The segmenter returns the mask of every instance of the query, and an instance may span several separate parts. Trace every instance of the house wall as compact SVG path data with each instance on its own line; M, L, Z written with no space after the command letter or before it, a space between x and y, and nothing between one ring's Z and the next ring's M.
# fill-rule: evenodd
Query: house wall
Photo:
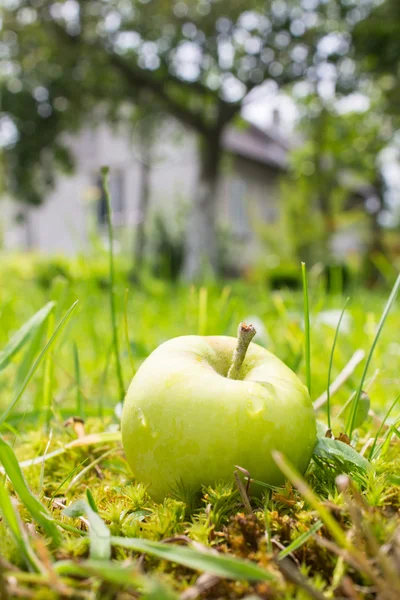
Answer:
M231 157L224 173L221 186L220 223L227 228L233 241L231 253L232 266L236 266L240 269L252 263L259 258L260 254L265 251L264 232L265 227L275 222L279 217L279 182L280 172L263 164L258 164L241 157Z
M55 188L49 195L44 204L37 208L23 208L15 203L9 205L5 218L5 246L9 249L35 249L49 253L64 252L70 254L87 249L90 244L90 232L96 229L99 173L102 165L110 166L110 188L113 193L113 182L119 178L123 196L123 214L113 208L115 229L133 228L138 221L138 202L140 185L142 153L138 144L123 131L112 130L108 127L102 127L96 130L83 131L79 136L66 140L75 158L76 169L73 176L58 176ZM177 204L187 204L193 194L197 169L195 136L186 134L174 147L170 142L168 125L160 129L159 141L153 151L154 159L152 163L150 179L150 211L163 213L168 219L173 220ZM18 225L14 219L22 210L25 216L25 223Z
M99 171L101 166L110 165L110 187L112 192L120 190L123 207L118 201L118 193L112 193L114 204L113 216L117 234L125 231L130 239L132 230L137 225L142 153L136 140L121 130L113 130L105 126L95 130L83 131L80 135L67 140L76 161L76 171L72 177L59 176L55 188L41 208L24 209L27 221L22 225L15 225L13 217L21 208L14 204L7 218L7 233L5 244L7 248L30 248L49 253L65 253L70 254L90 249L91 232L103 232L98 222L99 192ZM225 159L219 190L218 224L230 231L235 242L231 256L232 263L240 268L253 260L260 250L260 237L257 232L261 222L273 220L277 214L278 201L277 171L238 156ZM152 149L153 157L150 179L150 213L162 213L173 225L180 207L189 205L195 191L198 164L196 136L184 131L177 143L171 145L171 124L167 123L157 131L157 145Z

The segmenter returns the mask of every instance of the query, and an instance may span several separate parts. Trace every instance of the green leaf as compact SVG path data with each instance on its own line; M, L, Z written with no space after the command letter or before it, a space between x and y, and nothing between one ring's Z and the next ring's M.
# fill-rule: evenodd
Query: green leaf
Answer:
M60 542L60 534L56 524L47 510L37 498L32 493L27 485L16 457L12 448L0 437L0 460L8 477L12 483L16 493L37 524L41 526L48 536L51 538L54 545L58 546Z
M363 457L350 446L340 441L331 439L332 438L321 437L323 438L319 438L313 452L314 457L330 464L342 472L350 473L355 470L366 472L370 467L369 461Z
M129 514L127 518L130 523L136 521L140 522L144 520L150 515L151 515L151 511L147 509L139 509Z
M30 319L13 335L5 347L0 353L0 371L4 370L18 351L22 348L32 333L43 324L56 305L54 302L49 302L43 307Z
M141 553L149 554L158 558L176 563L187 567L193 569L210 573L227 579L253 581L268 581L274 579L273 575L256 564L245 560L222 554L216 554L203 550L137 538L129 538L117 537L111 536L111 544L134 550Z
M354 428L358 428L367 420L370 407L370 399L368 395L364 392L362 392L358 403L354 420ZM348 419L352 408L351 402L345 409L344 414Z
M85 500L78 500L63 511L63 515L74 518L82 516L86 516L89 522L90 528L89 534L90 540L90 557L94 559L103 560L108 560L111 555L110 531L101 518Z
M0 426L5 421L22 396L30 380L36 371L49 350L61 332L77 305L78 301L76 301L67 312L62 319L51 337L30 369L18 392L3 414L0 417Z
M8 527L15 542L19 550L27 565L30 569L38 572L42 571L41 565L30 544L27 534L23 529L20 520L9 495L6 488L5 482L1 477L0 482L0 513Z

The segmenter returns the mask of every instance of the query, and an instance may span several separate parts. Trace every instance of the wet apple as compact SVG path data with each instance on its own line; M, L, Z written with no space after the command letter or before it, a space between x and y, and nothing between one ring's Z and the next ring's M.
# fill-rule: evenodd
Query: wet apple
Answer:
M159 346L144 362L133 379L128 391L122 415L122 438L127 460L136 479L147 484L149 492L155 500L161 501L164 497L184 488L188 493L196 493L204 485L211 485L219 481L232 481L235 464L248 470L253 478L274 485L282 484L284 478L270 454L274 450L281 451L300 472L304 472L309 463L316 440L316 423L313 407L307 390L295 373L273 354L252 342L237 361L238 339L226 336L212 336L206 337L189 335L172 339Z

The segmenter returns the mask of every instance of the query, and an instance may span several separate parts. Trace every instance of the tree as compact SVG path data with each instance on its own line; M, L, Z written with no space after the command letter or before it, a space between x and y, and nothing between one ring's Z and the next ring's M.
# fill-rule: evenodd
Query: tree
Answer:
M339 0L299 3L292 0L261 1L257 0L176 0L109 0L68 0L63 4L46 0L21 0L5 9L3 31L8 56L9 74L2 84L4 99L3 110L15 125L19 138L8 150L9 163L14 174L14 191L20 197L33 203L40 200L56 163L70 166L61 134L75 130L88 120L104 119L119 122L127 119L127 106L132 107L144 90L152 94L167 111L199 135L199 173L187 231L184 273L190 279L199 277L205 262L217 271L218 263L215 225L217 188L224 130L239 114L252 89L268 79L281 86L303 79L319 82L324 64L341 62L346 44L345 36L334 51L321 52L320 42L333 31L340 30L344 9Z
M303 101L300 133L306 141L291 153L290 179L286 186L288 224L295 252L303 261L312 259L329 260L331 238L338 228L338 220L343 211L351 208L357 202L370 217L370 241L366 259L383 250L378 218L384 204L385 187L381 172L380 153L390 142L393 134L390 119L382 117L380 103L360 111L350 110L342 114L339 105L333 101L325 101L319 96L312 95Z
M382 2L371 2L377 6L367 16L356 25L353 36L355 55L365 71L373 75L377 84L385 94L387 102L387 109L398 118L400 114L400 87L399 83L400 73L400 3L396 0L386 0Z

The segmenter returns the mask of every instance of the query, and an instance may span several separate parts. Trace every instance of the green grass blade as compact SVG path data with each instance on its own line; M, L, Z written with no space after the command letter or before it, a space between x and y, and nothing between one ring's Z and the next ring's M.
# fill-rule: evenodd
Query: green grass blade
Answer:
M16 391L20 388L28 373L35 359L38 355L42 346L42 340L45 330L45 324L44 323L33 331L29 342L21 360L18 366L14 387L14 391ZM37 409L41 406L41 394L39 393L34 402L34 408Z
M124 295L124 323L125 341L132 371L132 376L135 371L135 362L133 356L129 335L128 312L128 299L129 289L127 288Z
M114 242L113 237L112 212L109 185L109 171L108 167L102 167L102 178L107 206L107 224L108 230L109 252L110 289L110 306L112 326L114 352L116 364L117 379L119 388L119 400L122 402L125 396L125 392L119 348L119 344L116 309L115 292L114 256L113 249Z
M52 395L53 373L52 353L50 349L45 359L44 364L43 398L43 404L45 429L48 433L50 429L50 422L52 414ZM48 326L47 339L51 338L51 332L54 328L55 320L54 313L49 317Z
M10 404L5 411L0 417L0 426L5 421L22 396L29 382L49 350L62 331L77 305L78 301L76 301L70 308L64 316L51 337L30 369L18 392Z
M304 313L305 341L305 354L306 376L306 382L308 390L311 396L311 375L310 338L310 323L309 302L307 272L306 264L303 262L301 263L302 275L303 291Z
M112 342L107 350L106 356L106 360L100 379L100 389L98 398L97 403L97 416L102 419L104 418L104 402L106 391L106 386L108 375L110 365L113 353L113 344Z
M85 515L89 521L90 529L89 533L90 541L90 557L94 559L107 560L111 557L110 531L101 518L85 500L79 500L63 510L63 514L69 517L76 518Z
M53 434L52 430L50 430L48 439L44 453L43 458L43 459L40 470L39 485L39 494L41 498L43 494L44 484L45 461L45 458L48 452L52 439L52 434Z
M99 512L94 498L92 493L88 487L86 490L86 494L88 503L93 511L97 513Z
M300 535L288 546L278 554L278 559L281 560L290 554L298 549L313 535L323 526L323 522L319 519L309 530L305 532Z
M35 521L40 525L56 546L60 543L60 534L56 525L51 516L46 509L36 497L32 493L28 487L24 478L17 459L11 447L0 437L0 460L8 477L13 485L15 491L18 496Z
M1 477L0 482L0 513L8 527L15 542L24 560L29 568L34 571L39 572L43 571L42 567L31 546L28 537L23 529L16 511L6 488L5 482Z
M107 456L112 453L115 453L115 449L111 448L103 453L98 457L92 461L79 472L75 476L71 481L67 489L68 494L71 490L77 483L80 480L96 465L100 462Z
M326 507L323 506L316 495L297 471L280 452L274 451L272 454L276 463L282 472L292 484L293 484L312 507L319 514L320 518L324 523L334 539L338 544L344 548L348 548L350 544L345 533Z
M77 344L74 341L73 347L74 367L75 371L76 389L77 396L76 399L76 411L77 415L83 419L85 418L84 411L84 404L82 395L81 390L81 375L79 356Z
M14 356L24 345L34 330L41 326L46 320L55 307L55 302L49 302L43 307L16 332L11 338L4 349L0 353L0 371L5 369Z
M141 553L149 554L158 558L176 563L187 567L193 569L210 573L227 579L253 581L268 581L274 579L273 575L256 564L248 561L223 554L217 554L192 548L137 538L131 538L117 537L111 536L111 543L112 545L131 549Z
M371 360L382 330L389 313L391 307L397 295L400 285L400 276L399 274L384 309L380 320L377 329L370 351L367 357L366 363L361 378L360 384L357 390L357 392L353 401L349 417L347 431L350 438L351 438L355 425L355 421L358 405L363 388L364 383Z
M378 430L371 448L369 455L369 459L373 461L375 449L380 435L383 428L391 412L399 400L400 399L400 395L398 395L395 399L394 401L389 408Z
M77 465L64 479L59 485L53 493L50 499L50 506L53 501L62 487L70 480L83 464L89 460L89 457L87 457ZM46 456L43 456L43 463L41 464L44 464L46 457L47 459L47 454Z
M126 566L109 561L88 559L79 563L67 560L58 561L54 566L54 570L59 576L70 577L86 578L90 576L97 576L100 580L105 581L118 586L141 589L141 598L151 598L154 600L178 600L178 596L165 584L143 574L139 570L134 564ZM153 595L147 596L148 592Z
M198 327L198 335L202 336L206 334L207 326L207 315L208 295L208 291L206 287L202 286L199 291Z
M370 407L370 398L367 393L363 392L360 397L356 414L354 422L354 427L357 428L359 427L368 419ZM343 417L347 419L351 410L353 398L355 394L350 397L349 401L346 402L347 406L344 410L342 408L339 414L343 414Z
M394 435L395 434L400 440L400 433L399 429L398 429L395 427L393 425L391 429Z
M328 428L331 429L330 401L330 395L331 375L333 362L333 358L337 340L340 327L346 308L350 298L346 298L346 299L341 313L339 319L336 329L333 343L330 356L328 372L327 393L327 414Z
M259 480L258 480L251 478L250 481L251 484L255 484L270 490L273 491L279 491L282 489L281 487L268 484ZM245 477L245 480L248 481L248 477Z
M397 437L399 436L397 428L400 424L400 420L399 422L397 422L388 429L383 440L376 450L375 454L380 456L383 460L390 446L392 436L394 433Z

